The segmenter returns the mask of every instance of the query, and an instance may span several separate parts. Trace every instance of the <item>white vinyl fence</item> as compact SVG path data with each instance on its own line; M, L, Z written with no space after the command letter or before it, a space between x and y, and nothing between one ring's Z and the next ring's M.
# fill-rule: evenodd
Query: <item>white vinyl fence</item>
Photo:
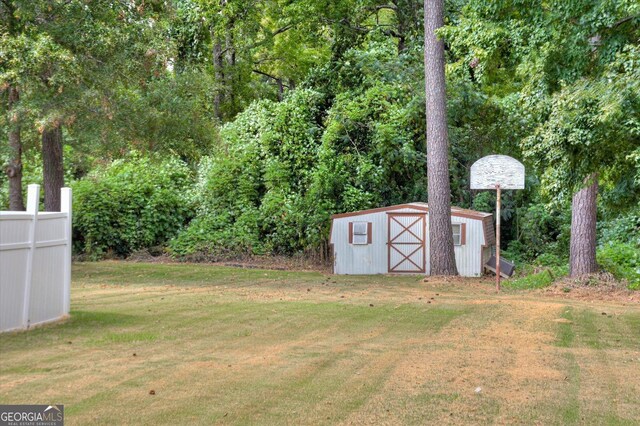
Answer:
M70 188L62 188L61 193L61 212L38 212L40 186L36 185L28 185L27 212L4 211L0 212L0 332L19 329L26 329L34 325L54 321L68 315L70 303L72 194Z

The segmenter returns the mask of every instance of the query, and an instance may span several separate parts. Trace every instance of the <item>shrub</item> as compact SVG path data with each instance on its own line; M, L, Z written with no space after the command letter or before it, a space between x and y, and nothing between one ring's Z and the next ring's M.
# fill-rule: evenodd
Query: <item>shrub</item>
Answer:
M93 258L100 258L110 251L119 256L125 256L136 250L162 244L175 235L193 215L193 208L188 189L192 184L191 173L187 166L178 159L172 158L163 160L141 157L134 153L130 158L117 160L93 172L89 177L73 184L74 194L73 234L75 251Z
M601 222L598 225L599 240L604 244L611 242L617 242L635 244L640 246L640 206L639 206L629 212L611 220Z
M627 280L631 289L640 289L640 246L626 243L612 242L600 248L597 253L597 260L600 266L606 271L611 273L618 279L622 279Z
M304 230L308 227L308 218L301 194L309 187L310 175L315 166L321 131L318 105L322 100L321 94L308 90L296 90L281 103L266 101L256 102L221 129L221 144L215 155L203 158L200 164L194 197L198 205L198 216L189 227L170 243L168 252L177 257L192 257L210 259L257 254L265 252L290 254L303 249L309 244Z
M540 263L551 261L556 265L559 261L566 262L569 251L570 221L570 208L561 212L555 211L541 204L533 204L525 209L519 222L518 239L509 243L508 248L510 253L517 259L524 262L531 262L542 256Z
M534 262L535 265L545 267L554 267L565 266L567 265L567 261L566 257L562 257L557 255L553 253L543 253L536 258Z
M502 281L505 287L513 289L537 289L546 287L550 285L555 281L568 273L568 266L555 266L550 268L543 268L541 271L529 273L519 278Z
M232 257L241 257L253 254L259 254L263 252L262 244L258 236L257 211L255 210L246 212L234 221L230 220L228 216L222 215L199 216L192 221L187 229L183 231L175 238L170 241L167 249L170 255L183 259L199 261L205 260L214 261Z
M168 251L173 256L182 258L194 256L206 259L251 254L260 250L258 206L260 202L260 195L264 190L261 137L268 130L271 114L269 110L275 106L267 101L254 103L233 122L226 125L221 129L223 143L215 155L203 158L198 167L197 179L194 192L194 200L197 205L197 217L190 223L189 227L169 243Z

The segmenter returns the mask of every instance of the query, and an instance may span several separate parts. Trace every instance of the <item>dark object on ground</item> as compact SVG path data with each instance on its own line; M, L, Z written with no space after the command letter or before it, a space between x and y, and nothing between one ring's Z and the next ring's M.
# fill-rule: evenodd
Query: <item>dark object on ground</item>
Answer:
M505 278L510 278L513 274L515 269L515 265L511 262L501 257L500 262L500 275ZM490 271L495 274L496 270L496 258L493 254L490 259L484 265L485 269Z
M150 256L155 257L162 256L164 253L164 247L160 245L156 245L158 246L153 246L148 248L147 250Z

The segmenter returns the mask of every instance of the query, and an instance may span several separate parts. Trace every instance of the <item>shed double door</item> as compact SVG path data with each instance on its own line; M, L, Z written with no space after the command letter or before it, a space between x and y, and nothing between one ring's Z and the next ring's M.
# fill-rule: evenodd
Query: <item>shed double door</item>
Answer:
M393 273L403 272L408 273L425 273L426 257L426 213L388 213L388 239L387 243L388 251L388 272Z

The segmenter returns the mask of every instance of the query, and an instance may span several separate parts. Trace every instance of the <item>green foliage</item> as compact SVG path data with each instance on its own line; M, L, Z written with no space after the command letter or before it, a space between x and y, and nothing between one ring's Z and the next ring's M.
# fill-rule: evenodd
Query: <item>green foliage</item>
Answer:
M336 94L327 110L328 96L309 89L297 89L280 103L264 101L255 103L222 128L220 135L222 144L215 154L201 162L196 197L200 207L198 217L189 228L171 243L171 252L178 257L199 252L214 256L232 253L249 254L259 252L287 254L326 247L331 213L426 199L423 95L397 76L397 72L409 74L416 70L405 63L406 57L398 58L394 45L374 35L365 50L352 49L344 54L353 65L338 76L341 81L357 79L363 84Z
M280 103L265 101L253 104L233 122L224 126L221 131L222 145L213 156L202 159L199 167L195 198L199 206L198 215L189 228L170 243L170 252L176 256L185 256L197 253L210 257L268 252L290 253L306 246L304 210L311 205L305 205L303 200L315 163L320 134L318 105L322 100L321 94L307 90L298 90Z
M511 232L508 250L519 262L559 263L568 256L569 226L568 203L573 193L591 173L598 173L601 191L599 215L605 222L601 227L600 243L619 237L632 227L630 219L616 219L637 207L640 194L638 183L638 146L640 123L639 51L637 45L640 26L638 2L629 1L612 2L608 1L523 2L469 0L441 32L450 47L448 71L457 81L471 81L469 97L485 97L506 121L494 138L499 142L493 145L505 153L513 152L527 162L527 174L539 174L539 180L517 210ZM488 207L485 197L473 201L474 205ZM491 126L481 125L483 133ZM512 133L503 133L506 127Z
M490 2L471 0L463 7L460 17L442 31L451 45L451 72L479 83L478 89L494 99L494 104L503 110L514 124L515 134L525 158L541 173L541 194L546 196L546 201L564 203L585 177L595 172L599 173L602 182L619 182L623 176L628 175L630 155L637 147L640 113L639 92L638 7L637 2L582 1L554 2L545 5L537 1L526 7L520 2L501 1Z
M631 289L640 289L640 244L634 244L614 242L605 245L597 251L597 260L599 265L606 271L611 273L618 279L622 279L627 280Z
M426 197L426 159L423 136L419 133L423 116L420 100L410 91L395 84L382 84L378 83L360 94L347 92L338 96L328 116L320 154L319 170L313 189L325 195L342 194L336 201L336 211L345 211L401 202L410 199L423 201Z
M418 51L410 50L398 55L394 44L383 38L380 32L369 35L362 48L347 50L344 54L344 61L340 70L323 70L333 74L327 78L315 77L323 82L331 79L335 82L324 89L330 92L336 91L331 107L327 112L322 142L318 152L318 162L309 191L311 200L315 200L317 208L314 212L314 228L328 233L327 213L350 211L372 207L426 199L426 160L424 132L424 93Z
M556 266L548 268L544 268L540 271L530 273L526 273L521 277L502 281L504 287L514 289L537 289L550 286L556 280L568 274L568 268L565 264L564 266Z
M193 183L190 171L184 163L174 158L161 159L151 159L134 154L125 159L114 161L108 165L100 167L89 176L73 184L74 198L73 235L75 251L91 258L98 258L109 253L124 257L135 250L162 244L177 233L181 228L193 215L193 208L188 189Z
M527 247L518 241L513 241L510 245L508 249L503 252L504 257L516 263L516 272L515 276L508 280L504 280L505 287L515 289L535 289L547 287L557 280L568 274L568 260L565 253L557 254L552 250L548 252L543 252L533 259L523 247Z
M567 262L566 256L563 257L553 253L542 253L537 257L533 263L535 265L545 267L555 267L566 266Z
M519 209L517 239L508 243L508 251L519 261L529 263L544 254L564 260L568 259L568 253L570 230L570 217L566 209L560 211L552 209L542 204L533 204L528 207Z
M599 232L599 241L603 244L611 242L628 243L628 244L640 246L640 205L626 213L609 220L601 223L598 230Z
M100 121L109 119L114 92L119 86L144 83L152 77L161 73L171 45L159 37L163 25L149 25L157 19L154 8L137 7L101 1L95 2L89 8L83 1L73 0L62 2L12 0L3 2L0 11L5 19L0 20L0 87L9 83L20 90L20 108L23 122L41 129L56 124L73 125L76 120L92 116Z
M579 81L555 94L550 103L551 111L547 121L542 125L523 143L529 155L546 164L543 183L551 195L561 194L567 199L573 189L568 183L580 183L589 173L600 172L603 177L615 177L623 169L631 166L625 164L630 153L635 148L640 130L640 98L638 93L640 85L631 83L640 78L640 67L619 73L615 63L611 66L617 71L606 72L601 80L594 81L587 79ZM617 174L613 167L620 169Z
M257 210L260 163L256 161L257 153L254 146L246 144L235 148L233 162L222 151L219 156L203 158L199 166L197 182L194 193L194 199L198 206L198 215L183 232L170 242L169 251L173 256L183 257L197 253L202 256L213 257L228 255L238 255L260 251L260 244L258 236ZM247 113L246 118L250 119L251 115Z
M173 74L164 74L143 85L123 85L114 87L109 99L97 97L86 100L92 104L92 110L87 112L69 130L69 135L76 139L76 144L91 145L90 150L96 154L118 158L132 147L142 153L150 155L154 153L178 157L195 166L202 155L209 152L217 139L217 127L212 117L210 93L215 84L210 75L200 69L192 69Z

